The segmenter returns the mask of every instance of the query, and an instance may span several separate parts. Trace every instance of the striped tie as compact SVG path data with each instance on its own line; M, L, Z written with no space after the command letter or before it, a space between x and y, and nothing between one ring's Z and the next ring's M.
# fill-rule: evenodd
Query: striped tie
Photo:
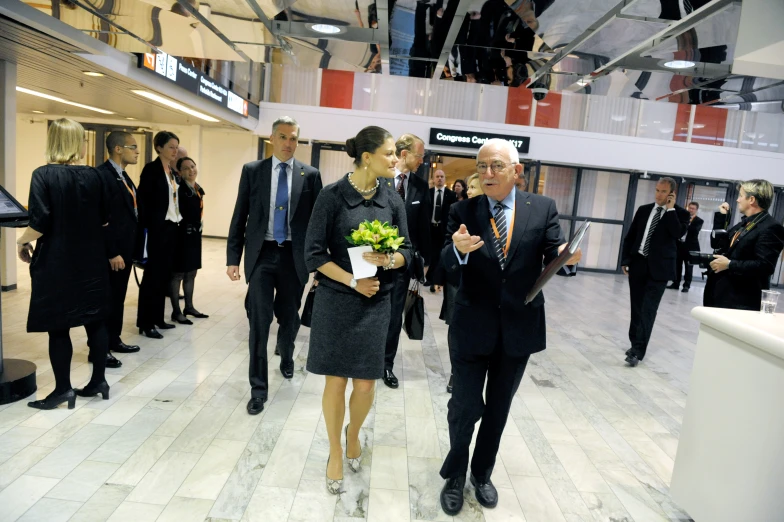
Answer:
M660 220L663 208L664 207L656 207L656 213L653 217L650 226L649 231L645 240L643 251L643 256L646 257L648 256L650 248L651 240L656 227Z
M504 268L506 259L505 257L504 250L507 240L507 225L504 207L501 203L496 203L494 210L494 217L498 234L498 237L495 237L495 242L496 252L502 269Z

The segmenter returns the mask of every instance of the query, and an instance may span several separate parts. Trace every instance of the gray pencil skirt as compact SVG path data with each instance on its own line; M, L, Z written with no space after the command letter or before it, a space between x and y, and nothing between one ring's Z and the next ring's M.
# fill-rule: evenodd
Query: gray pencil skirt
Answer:
M386 291L367 298L356 292L349 293L341 292L321 283L315 292L311 323L311 330L306 368L308 372L324 375L373 380L383 377L385 348L391 310L390 293Z

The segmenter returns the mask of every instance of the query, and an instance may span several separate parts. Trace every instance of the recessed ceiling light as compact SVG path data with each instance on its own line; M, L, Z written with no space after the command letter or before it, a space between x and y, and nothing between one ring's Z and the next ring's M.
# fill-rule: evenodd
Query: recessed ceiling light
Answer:
M521 110L526 110L530 109L530 106L528 105L520 105L517 107Z
M324 34L336 34L342 31L336 26L328 24L314 24L310 26L312 30Z
M363 91L369 94L371 93L371 89L367 87L365 87L364 86Z
M105 75L104 74L99 72L93 71L83 71L83 74L94 77L102 77Z
M203 120L216 123L221 121L217 119L192 109L173 101L153 93L141 90L132 90L133 93L161 104L168 107L175 109Z
M705 124L697 123L696 122L693 126L693 128L698 129L700 129L705 128Z
M44 114L44 111L37 110L33 110L30 112L37 114Z
M588 85L589 82L584 79L581 79L576 82L578 86L584 86Z
M546 102L538 102L538 104L536 105L544 107L550 106L550 103Z
M127 117L124 119L129 120L137 120L137 118L131 117Z
M624 121L628 118L626 116L622 115L612 115L611 118L613 121L620 122Z
M669 68L678 69L683 69L690 68L695 66L695 62L690 61L686 60L675 60L664 63L664 66Z
M113 112L98 108L70 101L57 97L28 89L17 86L16 91L50 100L69 105L78 107L108 115L114 114Z

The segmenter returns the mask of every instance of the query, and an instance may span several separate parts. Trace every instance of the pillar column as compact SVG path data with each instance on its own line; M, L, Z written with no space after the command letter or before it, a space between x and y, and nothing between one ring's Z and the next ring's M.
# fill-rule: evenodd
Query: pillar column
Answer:
M15 63L0 60L0 184L13 196L16 192L16 95L17 67ZM0 233L0 283L3 291L16 289L17 281L16 258L16 230L11 228L4 228Z

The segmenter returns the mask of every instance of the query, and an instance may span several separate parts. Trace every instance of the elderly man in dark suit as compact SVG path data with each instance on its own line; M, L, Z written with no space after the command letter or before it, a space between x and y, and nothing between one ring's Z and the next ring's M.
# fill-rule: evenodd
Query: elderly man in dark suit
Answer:
M432 212L428 192L427 182L415 174L424 159L424 140L412 134L404 134L396 141L396 153L399 158L394 179L390 181L405 203L409 238L413 250L419 253L426 267L430 266L431 253L430 223ZM383 381L389 388L396 388L400 385L393 369L401 332L403 310L410 282L414 276L412 263L404 270L397 270L395 287L391 295L391 317L385 351L385 364Z
M688 263L689 255L690 251L700 251L699 238L699 233L703 225L704 220L698 217L699 203L694 201L688 204L689 220L686 234L680 238L677 247L676 277L672 285L666 288L678 290L680 284L682 271L684 282L682 292L685 293L689 291L692 280L693 270L693 266Z
M107 255L111 269L109 278L111 293L107 323L109 342L106 367L111 368L119 368L123 364L112 355L111 351L118 353L131 353L140 351L140 346L124 344L121 339L124 311L124 305L131 269L133 265L132 258L136 240L138 215L135 184L125 171L127 166L137 164L139 155L137 143L131 134L123 131L113 131L107 136L106 143L109 159L97 168L108 184L111 195L111 212L106 231Z
M655 203L640 206L623 241L622 250L622 270L629 278L631 313L629 336L631 347L626 353L626 362L634 368L645 356L660 302L668 281L676 279L677 242L686 233L689 215L687 211L681 207L676 207L675 200L677 187L673 178L663 177L656 183Z
M447 226L447 242L442 251L442 263L449 274L461 274L461 282L455 300L453 315L449 331L453 377L453 394L448 404L450 450L439 473L446 481L441 493L441 507L448 515L455 516L463 506L463 492L469 461L469 449L475 423L481 419L470 469L477 499L484 507L495 507L499 499L491 478L500 442L514 396L519 386L530 355L545 349L545 329L544 298L541 293L527 306L523 300L542 271L543 263L552 260L566 247L554 201L546 197L520 191L515 188L515 181L523 170L517 151L509 141L494 139L487 141L478 152L477 171L482 177L484 195L452 205ZM579 251L568 262L575 264L581 255Z
M274 121L270 141L273 151L272 157L244 165L227 242L227 274L232 281L240 280L239 265L244 248L245 254L244 266L248 290L245 303L250 323L250 358L249 379L251 387L251 398L247 406L248 413L254 415L262 412L268 395L268 376L267 341L273 316L278 319L277 348L281 356L280 369L285 378L290 379L294 371L293 357L294 343L300 325L299 310L303 291L309 276L305 263L304 252L305 235L315 201L322 187L322 183L319 171L294 159L300 131L296 121L288 117L282 117Z

